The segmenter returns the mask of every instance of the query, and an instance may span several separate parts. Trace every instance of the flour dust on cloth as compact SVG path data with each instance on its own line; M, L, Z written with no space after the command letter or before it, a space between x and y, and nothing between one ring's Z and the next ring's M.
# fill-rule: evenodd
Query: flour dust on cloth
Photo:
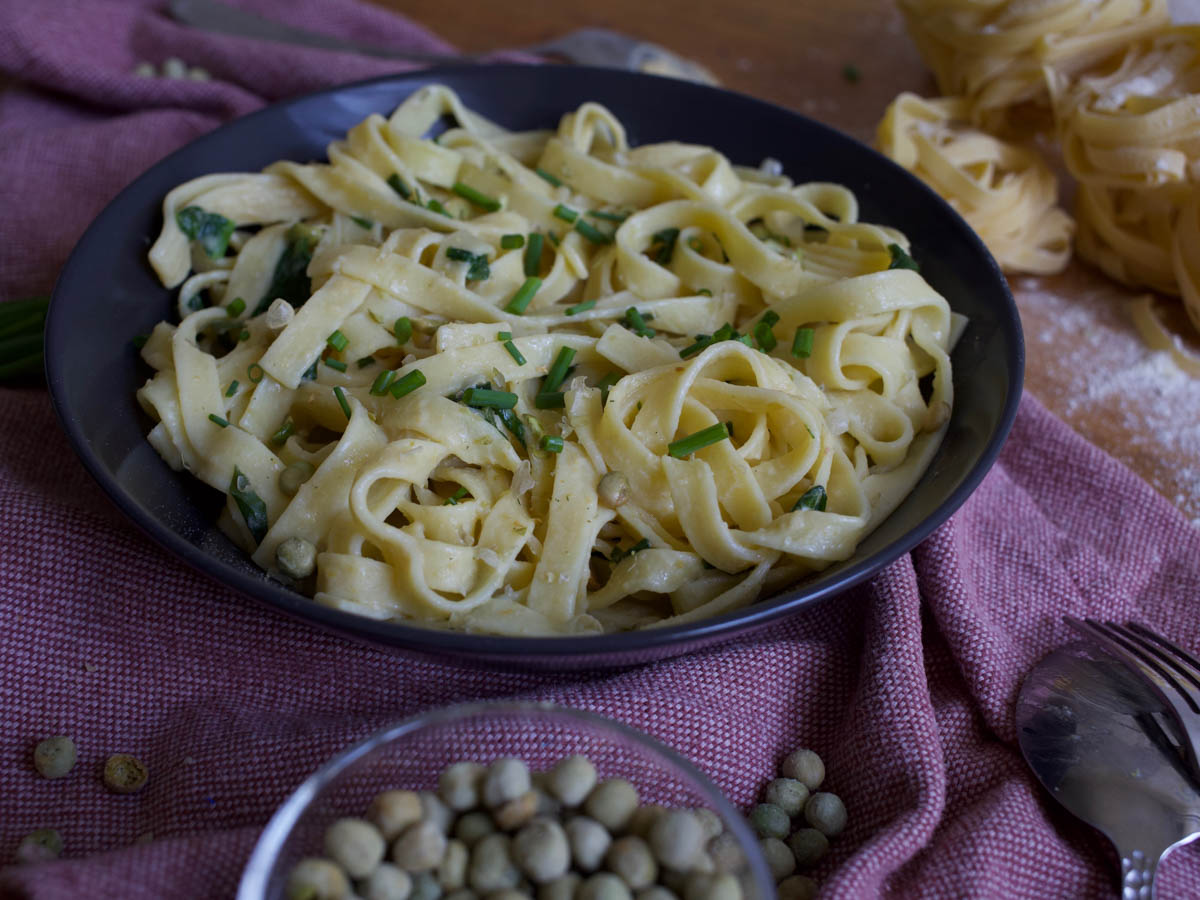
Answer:
M1016 748L1012 710L1020 680L1037 658L1069 637L1062 614L1136 619L1197 649L1200 533L1149 487L1026 398L998 465L959 513L921 546L868 583L756 637L688 658L591 678L485 673L407 659L347 643L252 605L166 556L119 516L74 458L40 389L0 388L0 743L5 792L0 812L0 896L49 900L82 896L123 898L230 897L256 837L276 805L327 757L384 724L420 710L474 698L525 697L584 707L637 726L692 758L734 802L748 807L785 752L802 745L820 751L850 812L849 826L816 874L828 897L1112 897L1117 869L1100 836L1060 811L1033 783ZM189 139L270 99L397 69L393 63L192 33L169 22L151 2L60 2L52 18L39 5L0 0L0 71L25 83L0 97L0 162L9 174L2 203L24 215L0 218L0 298L47 289L75 240L100 207L149 164ZM375 8L342 0L244 3L297 24L414 48L445 49L435 38ZM51 734L71 734L81 757L69 778L47 782L31 767L32 746ZM136 796L109 795L96 772L112 752L130 752L149 766L150 783ZM1158 876L1163 897L1200 896L1200 854L1194 846L1171 857ZM23 834L56 827L65 839L64 859L39 865L6 865ZM156 82L131 75L137 61L175 55L214 74L212 82Z

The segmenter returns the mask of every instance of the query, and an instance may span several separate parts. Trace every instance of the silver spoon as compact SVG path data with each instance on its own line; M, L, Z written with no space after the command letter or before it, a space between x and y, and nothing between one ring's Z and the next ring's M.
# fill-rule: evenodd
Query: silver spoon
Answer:
M1090 645L1078 642L1053 651L1034 667L1021 687L1016 712L1018 738L1024 757L1041 783L1065 808L1109 837L1122 860L1121 895L1124 900L1151 900L1155 872L1160 861L1174 849L1200 837L1200 788L1186 774L1171 723L1159 701L1120 663Z

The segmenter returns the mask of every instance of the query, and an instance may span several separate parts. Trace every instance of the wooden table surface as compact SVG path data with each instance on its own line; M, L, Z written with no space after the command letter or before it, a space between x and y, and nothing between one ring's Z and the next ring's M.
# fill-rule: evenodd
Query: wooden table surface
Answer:
M537 43L585 26L609 27L657 43L706 66L725 87L789 107L869 143L888 103L900 91L935 94L934 84L906 33L901 15L889 0L745 0L731 5L692 0L606 0L602 3L538 0L509 4L473 0L373 0L424 24L468 53ZM1090 441L1132 467L1200 528L1200 379L1187 375L1164 353L1151 351L1138 336L1127 309L1133 294L1076 261L1061 276L1010 279L1023 322L1027 349L1026 388ZM1176 301L1164 299L1160 305L1166 318L1194 351L1200 347ZM857 83L842 77L847 63L862 73Z

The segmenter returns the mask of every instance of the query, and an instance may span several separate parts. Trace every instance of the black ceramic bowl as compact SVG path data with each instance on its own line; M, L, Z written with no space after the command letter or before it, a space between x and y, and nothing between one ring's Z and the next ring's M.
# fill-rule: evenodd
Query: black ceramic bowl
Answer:
M683 81L582 67L466 66L434 69L332 89L268 108L202 137L154 166L119 195L86 231L61 274L50 305L46 337L47 380L60 421L85 465L118 506L149 535L186 562L230 587L298 618L348 637L461 662L543 667L616 666L671 656L749 632L857 584L912 548L949 517L974 490L996 457L1015 417L1023 375L1023 346L1018 316L1005 280L983 244L956 213L921 182L870 149L824 125L755 99ZM737 164L757 165L766 155L779 159L795 181L828 180L849 186L859 199L862 219L899 228L910 238L924 275L970 323L953 353L955 404L948 432L930 467L907 499L861 544L854 556L785 592L732 613L678 627L584 637L504 638L447 632L371 620L324 607L266 578L214 525L222 498L189 476L171 471L144 439L150 424L133 397L149 373L131 347L131 338L172 315L172 300L146 263L147 248L161 227L161 201L171 187L211 172L258 170L276 159L322 160L327 144L372 112L388 113L418 87L436 82L454 88L467 106L514 130L555 126L561 114L591 99L611 108L627 128L631 144L675 140L713 145Z

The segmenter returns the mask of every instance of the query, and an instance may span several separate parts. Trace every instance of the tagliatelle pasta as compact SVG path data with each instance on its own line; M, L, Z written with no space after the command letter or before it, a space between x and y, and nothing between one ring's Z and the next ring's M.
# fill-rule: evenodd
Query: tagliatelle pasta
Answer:
M924 180L961 213L1007 272L1047 274L1061 271L1069 261L1074 223L1057 205L1057 180L1036 152L998 139L968 125L970 104L962 98L925 99L905 92L894 99L877 129L877 145L882 152Z
M908 0L900 0L908 30L944 95L963 97L969 103L972 121L992 129L1004 129L1021 106L1049 107L1045 71L1048 67L1069 78L1137 39L1167 24L1169 16L1166 0Z
M858 543L912 489L942 438L953 402L949 351L961 321L916 270L904 234L859 220L856 198L845 188L737 166L711 147L674 143L629 147L620 120L593 102L566 114L555 131L510 133L469 110L446 87L422 87L389 117L371 116L329 147L328 163L276 162L261 174L214 175L179 186L164 201L164 227L149 257L164 284L179 288L180 323L159 323L141 351L155 372L137 396L155 422L148 438L165 460L228 495L221 527L271 575L312 593L316 602L363 616L500 634L542 635L626 629L693 620L738 608L853 553ZM434 139L427 136L445 115L456 123Z

